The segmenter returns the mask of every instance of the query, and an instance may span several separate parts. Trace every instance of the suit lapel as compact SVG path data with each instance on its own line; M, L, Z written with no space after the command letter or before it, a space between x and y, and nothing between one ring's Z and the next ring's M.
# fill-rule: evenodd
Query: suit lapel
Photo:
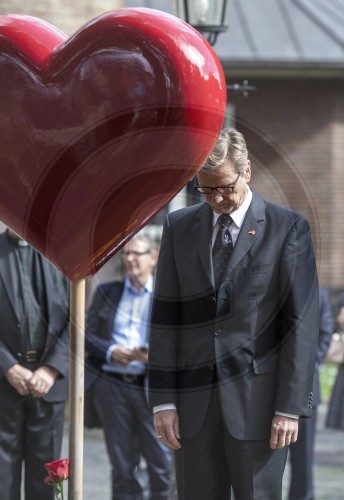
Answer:
M229 262L229 264L225 272L225 277L235 268L257 240L262 237L263 230L262 223L265 219L265 211L263 199L253 192L253 198L244 220L231 256Z
M42 267L42 278L44 285L44 292L46 297L47 319L48 323L50 324L52 316L52 312L53 302L56 301L56 297L54 295L55 291L57 288L55 285L55 280L53 274L50 270L50 264L43 258L41 259Z
M12 272L15 268L16 264L15 257L9 246L6 234L2 234L1 237L0 268L0 273L2 281L3 286L9 298L10 303L17 318L19 320L20 312L17 307L16 290L17 285L14 281L14 275L17 274Z
M108 312L108 326L107 337L110 338L112 334L115 315L117 312L118 306L123 292L124 286L124 282L117 282L109 288L107 295L108 299L106 302L104 300L104 307L106 307Z
M51 264L44 258L40 256L42 267L42 284L44 287L44 291L46 299L46 313L47 317L45 318L46 324L46 328L47 334L45 338L45 352L49 349L51 344L56 341L54 327L54 319L57 313L57 307L59 303L60 299L58 292L58 285L56 284L55 277L51 269Z
M195 222L193 226L193 233L196 246L205 272L210 282L214 284L212 257L212 227L213 213L211 208L205 202L198 212L195 218Z

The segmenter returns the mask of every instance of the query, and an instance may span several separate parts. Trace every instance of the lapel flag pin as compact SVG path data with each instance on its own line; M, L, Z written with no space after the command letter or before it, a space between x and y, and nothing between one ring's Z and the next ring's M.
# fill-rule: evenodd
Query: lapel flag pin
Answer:
M248 234L255 235L255 230L252 229L248 231Z

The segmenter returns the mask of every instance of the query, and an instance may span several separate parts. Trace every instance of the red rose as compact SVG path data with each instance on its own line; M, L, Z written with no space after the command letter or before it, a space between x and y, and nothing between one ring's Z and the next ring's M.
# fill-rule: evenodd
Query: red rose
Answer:
M48 485L52 485L54 489L54 495L56 500L63 500L63 481L69 478L69 459L60 459L46 464L44 466L48 472L48 476L44 479L44 483Z
M68 479L69 475L69 459L61 459L45 464L44 466L48 472L49 476L45 478L44 482L51 485L59 483L64 480Z

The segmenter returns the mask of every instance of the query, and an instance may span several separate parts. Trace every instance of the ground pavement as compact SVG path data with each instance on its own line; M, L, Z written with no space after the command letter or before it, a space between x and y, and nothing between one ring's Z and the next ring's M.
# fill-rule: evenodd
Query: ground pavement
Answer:
M315 500L344 500L344 432L325 429L324 424L327 408L327 404L322 404L319 408L318 427L316 440L315 459ZM84 489L83 500L111 500L110 467L105 447L101 430L89 430L85 429L84 456ZM68 457L68 426L66 426L62 457ZM284 500L287 500L286 494L288 483L289 470L287 465L284 481ZM175 500L177 497L172 490L170 500Z

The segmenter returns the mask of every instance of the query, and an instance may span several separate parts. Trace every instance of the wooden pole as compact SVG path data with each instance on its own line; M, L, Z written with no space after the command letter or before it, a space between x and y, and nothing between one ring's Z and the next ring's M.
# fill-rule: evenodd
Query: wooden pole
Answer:
M83 496L83 453L84 431L84 371L85 349L85 280L70 283L70 351L69 360L70 368L69 391L69 446L70 476L68 482L68 500L82 500Z

